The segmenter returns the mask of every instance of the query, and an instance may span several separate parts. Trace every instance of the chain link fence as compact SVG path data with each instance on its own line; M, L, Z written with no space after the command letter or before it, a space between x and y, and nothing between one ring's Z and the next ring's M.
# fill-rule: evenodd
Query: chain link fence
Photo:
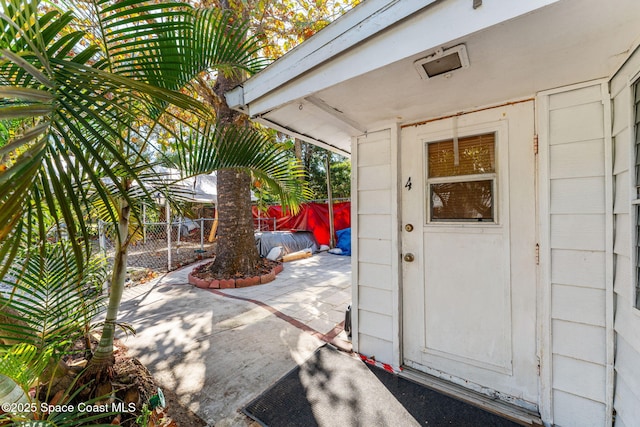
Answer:
M165 222L146 222L141 226L129 247L128 260L128 269L149 269L161 272L169 271L194 262L200 259L214 257L215 245L213 239L218 220L214 218L199 218L197 219L182 219L173 221L169 224ZM97 226L98 230L97 249L106 256L108 261L112 261L115 251L115 228L116 224L99 221Z
M257 232L261 232L276 231L277 223L277 219L274 217L258 217L253 219L254 223L254 230Z

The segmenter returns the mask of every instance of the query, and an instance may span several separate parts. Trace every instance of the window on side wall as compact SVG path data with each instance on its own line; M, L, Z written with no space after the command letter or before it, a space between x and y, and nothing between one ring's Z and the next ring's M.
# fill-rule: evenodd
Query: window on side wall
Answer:
M495 143L495 132L474 136L426 143L426 152L428 161L427 184L427 201L429 213L429 222L433 223L442 222L496 222L495 195L496 180Z
M634 112L633 110L634 126L634 177L635 175L634 184L635 188L634 193L634 197L632 209L635 216L635 251L633 264L635 268L634 282L635 284L635 307L640 309L640 79L633 86Z

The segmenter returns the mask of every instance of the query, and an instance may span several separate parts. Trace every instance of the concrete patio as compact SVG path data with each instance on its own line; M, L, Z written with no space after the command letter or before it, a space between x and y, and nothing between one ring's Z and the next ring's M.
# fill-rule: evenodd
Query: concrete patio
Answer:
M339 335L337 325L344 320L344 312L351 300L351 258L321 253L309 258L285 264L285 269L274 282L249 288L220 290L198 289L187 283L187 275L196 265L172 272L154 281L127 289L124 294L120 320L132 324L138 335L123 339L132 354L148 367L158 382L176 392L182 402L212 426L246 426L249 420L237 411L292 369L303 362L327 340L346 345L344 331Z

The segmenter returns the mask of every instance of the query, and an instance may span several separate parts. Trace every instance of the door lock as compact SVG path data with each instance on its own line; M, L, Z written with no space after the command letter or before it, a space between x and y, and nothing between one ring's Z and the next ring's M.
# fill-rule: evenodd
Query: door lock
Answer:
M413 262L415 259L414 254L410 253L406 253L403 257L404 261L407 262Z
M412 224L407 224L405 225L405 229L408 233L409 232L413 231L414 228Z

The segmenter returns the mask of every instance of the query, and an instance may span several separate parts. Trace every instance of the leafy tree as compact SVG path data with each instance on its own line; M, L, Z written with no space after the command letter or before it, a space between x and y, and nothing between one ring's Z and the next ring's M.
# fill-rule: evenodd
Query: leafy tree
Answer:
M300 160L308 176L309 184L309 188L313 199L320 200L328 198L327 189L327 159L329 159L332 190L333 199L350 197L351 169L351 164L349 159L340 155L299 140L295 140L294 149L296 158Z
M198 4L210 5L214 4L224 10L234 12L239 19L250 21L253 35L264 42L263 53L268 57L274 59L328 25L331 20L358 3L357 1L317 1L311 2L306 0L292 1L238 0L204 0ZM252 180L250 175L227 170L218 172L218 208L220 220L217 244L217 257L208 270L217 276L231 276L237 273L243 274L252 273L259 261L259 255L255 246L250 195ZM223 94L242 83L244 76L238 74L230 75L219 74L206 76L199 79L198 93L215 109L218 120L225 123L235 123L245 126L251 126L244 115L230 109ZM306 197L314 197L309 193Z
M291 204L300 192L299 179L300 169L283 155L267 136L250 128L238 129L235 123L218 115L217 121L205 105L179 91L201 72L214 69L227 78L257 71L264 63L256 57L258 42L256 37L246 37L247 28L243 21L214 9L200 10L183 3L94 1L68 3L66 11L43 11L37 1L1 0L0 18L6 30L0 37L0 120L21 120L23 130L10 138L0 148L5 167L0 173L0 276L5 276L20 249L27 245L44 254L48 222L53 221L56 230L66 229L74 257L79 260L90 253L87 216L97 204L103 214L117 224L116 253L110 281L110 295L101 339L91 361L89 372L100 380L112 362L114 332L125 278L128 249L136 234L130 225L140 217L140 204L150 201L157 188L149 189L145 183L152 178L161 182L148 156L150 149L162 158L162 152L156 148L160 137L169 138L186 177L219 169L230 174L252 172L274 188L285 204ZM82 29L84 24L93 30L89 35Z

